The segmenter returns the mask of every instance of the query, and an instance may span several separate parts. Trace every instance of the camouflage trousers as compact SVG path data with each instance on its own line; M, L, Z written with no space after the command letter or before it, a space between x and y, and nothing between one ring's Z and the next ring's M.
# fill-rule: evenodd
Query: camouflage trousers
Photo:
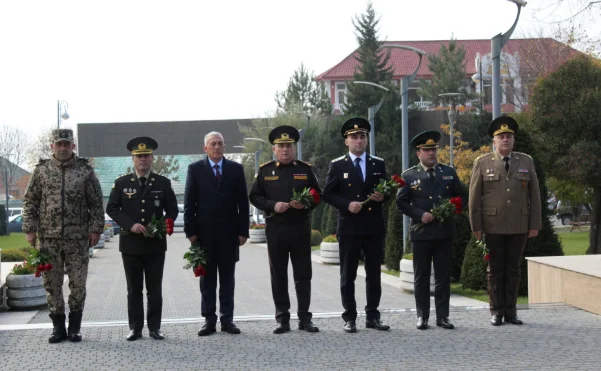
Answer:
M69 294L68 303L70 312L83 311L86 297L86 285L88 270L89 254L88 256L89 240L43 239L40 242L40 249L51 256L52 269L43 273L43 278L49 310L51 314L65 314L65 305L63 293L63 286L65 267L69 280Z

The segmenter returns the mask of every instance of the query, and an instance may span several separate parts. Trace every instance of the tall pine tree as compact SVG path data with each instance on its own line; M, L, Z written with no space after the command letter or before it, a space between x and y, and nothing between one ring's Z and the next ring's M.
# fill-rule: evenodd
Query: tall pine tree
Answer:
M313 71L309 71L301 62L301 66L296 70L291 78L285 91L278 91L275 96L275 100L279 109L286 111L291 111L299 108L303 112L317 112L325 114L330 114L332 110L331 102L323 83L315 81L315 76Z

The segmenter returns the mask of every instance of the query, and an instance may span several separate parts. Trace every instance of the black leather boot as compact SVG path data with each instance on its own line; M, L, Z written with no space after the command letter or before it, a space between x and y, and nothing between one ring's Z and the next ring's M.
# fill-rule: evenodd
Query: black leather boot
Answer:
M82 336L80 332L81 327L82 315L82 311L76 312L69 312L68 339L73 342L78 342L82 340Z
M58 343L63 341L67 339L67 333L65 323L66 318L65 314L49 314L50 318L52 319L53 325L53 331L51 336L49 339L49 343Z

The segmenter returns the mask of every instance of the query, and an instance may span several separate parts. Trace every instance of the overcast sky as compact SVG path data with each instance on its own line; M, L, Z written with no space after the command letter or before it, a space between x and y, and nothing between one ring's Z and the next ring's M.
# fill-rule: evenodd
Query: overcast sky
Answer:
M57 99L68 101L71 118L63 123L73 128L77 123L104 122L195 120L262 117L275 109L274 97L275 91L284 89L289 78L302 62L317 75L343 59L357 47L351 18L365 11L367 0L330 0L148 1L57 1L0 0L0 125L13 125L27 130L32 136L56 124ZM510 28L516 14L516 5L505 0L374 0L373 4L381 19L379 33L383 40L448 40L452 34L459 39L487 39ZM549 30L553 23L539 23L534 17L547 22L567 18L576 11L575 0L553 13L545 6L557 0L532 0L524 10L514 37L535 32L542 27ZM592 25L587 32L598 37L599 27Z

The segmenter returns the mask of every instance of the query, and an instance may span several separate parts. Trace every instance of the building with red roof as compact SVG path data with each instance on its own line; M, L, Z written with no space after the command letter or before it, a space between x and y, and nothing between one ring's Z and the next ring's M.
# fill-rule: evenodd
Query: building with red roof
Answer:
M501 59L502 97L502 112L518 112L527 108L529 92L529 88L536 78L545 72L552 70L579 52L567 45L550 38L540 38L536 39L510 39L503 49ZM460 85L469 92L481 93L480 83L475 83L472 78L481 69L484 78L482 85L485 109L491 111L491 88L492 62L490 53L491 40L456 40L457 45L466 50L464 62L466 74ZM344 109L347 84L354 79L353 74L358 65L356 58L357 49L339 63L317 76L316 80L325 83L336 114ZM385 42L384 45L406 45L426 52L416 78L409 88L409 101L422 108L431 108L430 102L426 102L416 93L420 86L420 79L431 80L433 75L428 66L427 55L438 55L441 45L448 46L450 40L439 40L435 41L397 41ZM413 73L418 64L419 58L416 52L390 47L390 64L393 69L393 83L400 87L400 79Z

